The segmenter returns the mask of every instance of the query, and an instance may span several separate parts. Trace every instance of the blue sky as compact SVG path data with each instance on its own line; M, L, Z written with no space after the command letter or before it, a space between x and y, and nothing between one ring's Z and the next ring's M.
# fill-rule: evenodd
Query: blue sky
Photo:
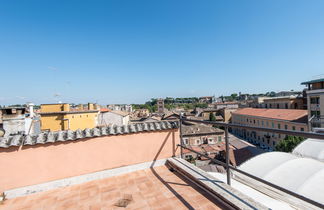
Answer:
M0 62L1 84L0 104L24 103L30 101L37 103L52 103L58 101L80 103L92 101L102 104L115 103L142 103L153 97L181 97L230 94L234 92L257 93L294 89L300 91L303 87L300 83L324 72L324 1L320 0L300 1L296 0L256 0L252 1L216 0L145 0L65 1L21 1L8 0L0 2Z

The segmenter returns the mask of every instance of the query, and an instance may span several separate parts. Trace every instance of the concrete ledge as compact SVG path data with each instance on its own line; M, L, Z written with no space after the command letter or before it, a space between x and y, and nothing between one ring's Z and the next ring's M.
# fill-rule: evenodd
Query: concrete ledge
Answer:
M123 167L111 169L106 170L88 174L57 180L40 184L23 187L10 190L4 192L8 199L17 197L24 196L31 194L50 190L73 185L80 184L91 181L120 175L140 170L143 170L151 167L155 167L165 165L166 159L159 160L136 164Z
M267 207L249 197L245 195L223 182L210 175L204 171L198 168L186 161L180 158L167 158L167 165L171 167L181 174L188 178L190 181L194 182L198 186L210 194L211 194L218 200L228 206L227 209L268 209Z

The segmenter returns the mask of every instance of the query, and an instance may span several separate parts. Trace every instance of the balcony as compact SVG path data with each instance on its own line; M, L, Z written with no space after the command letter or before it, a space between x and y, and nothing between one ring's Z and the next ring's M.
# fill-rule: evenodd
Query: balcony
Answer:
M310 104L310 110L313 111L320 111L320 104Z

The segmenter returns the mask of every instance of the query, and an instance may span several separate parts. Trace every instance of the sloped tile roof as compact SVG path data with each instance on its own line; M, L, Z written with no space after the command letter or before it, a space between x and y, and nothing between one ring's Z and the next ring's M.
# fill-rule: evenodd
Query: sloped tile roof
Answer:
M89 128L82 130L79 129L75 131L70 130L53 132L43 132L38 135L15 135L7 137L0 137L0 148L7 148L12 146L29 145L44 144L49 143L69 141L75 141L80 139L97 137L102 136L117 135L121 135L130 133L147 132L162 130L174 129L178 128L178 122L174 121L160 121L162 122L139 123L121 126L112 126L97 128L89 129Z
M189 125L184 125L182 126L183 132L184 135L199 134L207 134L216 133L223 134L224 132L223 130L202 124L194 124L194 125L187 126Z
M277 119L289 121L304 121L300 119L302 119L306 118L307 120L307 110L287 109L271 109L251 108L244 108L236 111L231 114L233 114L246 115L259 117Z

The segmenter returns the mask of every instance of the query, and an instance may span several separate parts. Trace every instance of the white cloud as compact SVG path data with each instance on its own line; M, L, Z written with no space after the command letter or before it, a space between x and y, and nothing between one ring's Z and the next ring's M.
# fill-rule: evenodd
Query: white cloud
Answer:
M52 66L51 66L46 67L50 70L55 71L59 70L57 68Z

